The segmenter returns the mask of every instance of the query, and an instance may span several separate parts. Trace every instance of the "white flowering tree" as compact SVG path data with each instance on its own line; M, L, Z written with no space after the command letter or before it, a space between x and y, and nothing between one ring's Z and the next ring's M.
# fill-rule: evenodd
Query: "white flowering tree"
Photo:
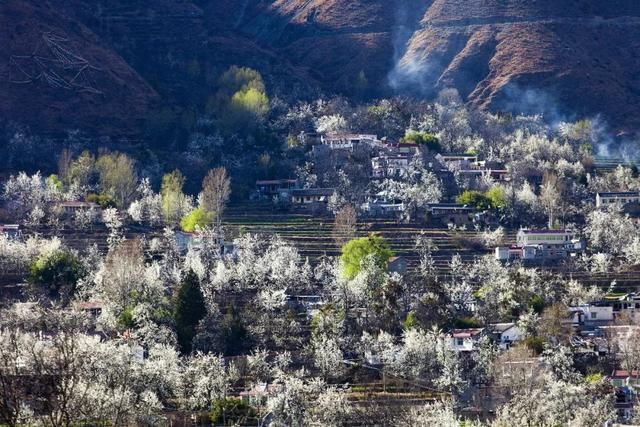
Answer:
M222 356L197 352L185 360L182 375L182 400L185 407L191 410L206 410L210 409L216 400L225 400L230 394L231 386L239 377L239 373L235 365L226 363Z

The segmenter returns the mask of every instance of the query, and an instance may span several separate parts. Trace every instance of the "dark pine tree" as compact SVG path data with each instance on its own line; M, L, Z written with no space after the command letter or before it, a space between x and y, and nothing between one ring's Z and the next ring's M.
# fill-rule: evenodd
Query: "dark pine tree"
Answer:
M191 269L186 275L179 289L174 302L174 317L176 328L178 342L181 352L184 354L190 353L192 348L192 342L195 335L197 326L206 314L206 308L198 277Z

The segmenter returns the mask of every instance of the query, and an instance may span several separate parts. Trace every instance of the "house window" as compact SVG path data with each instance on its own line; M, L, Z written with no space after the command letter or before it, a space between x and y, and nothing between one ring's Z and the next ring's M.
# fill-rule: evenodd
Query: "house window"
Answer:
M464 342L462 338L458 338L456 341L456 345L459 346L463 346L464 344Z
M589 313L591 314L591 319L596 319L597 317L597 312L593 312Z

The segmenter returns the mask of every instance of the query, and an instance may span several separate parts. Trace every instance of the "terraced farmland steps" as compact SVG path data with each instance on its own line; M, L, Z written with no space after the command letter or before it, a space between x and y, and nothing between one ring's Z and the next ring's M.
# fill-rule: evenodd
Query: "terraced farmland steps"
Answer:
M313 259L323 255L337 255L341 251L332 236L333 218L328 216L322 217L301 213L289 213L278 211L270 205L250 205L246 206L235 206L228 209L225 215L224 222L228 235L233 236L243 232L263 234L276 234L297 247L303 256ZM422 224L401 224L394 221L373 221L364 219L358 222L358 236L364 236L372 232L378 233L388 241L395 254L405 256L409 261L410 267L417 264L418 256L414 247L416 237L423 232L434 241L438 249L433 255L438 269L447 270L452 256L459 253L464 262L470 262L477 256L485 255L487 251L470 248L462 242L466 240L477 238L478 233L474 231L452 231L441 228L429 228Z

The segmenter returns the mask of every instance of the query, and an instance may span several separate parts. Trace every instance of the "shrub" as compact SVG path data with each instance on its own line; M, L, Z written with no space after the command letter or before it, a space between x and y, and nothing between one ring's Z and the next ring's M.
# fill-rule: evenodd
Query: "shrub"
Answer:
M414 144L421 145L427 147L430 151L441 152L441 146L439 140L436 136L429 133L423 132L409 131L400 141L404 143Z
M120 315L117 320L119 325L124 328L130 328L134 326L133 317L133 309L132 307L128 307L124 309Z
M543 352L544 348L544 339L543 339L539 337L529 337L524 340L524 342L525 346L529 349L535 352L536 355L539 355Z
M388 261L393 255L388 243L384 238L378 235L372 234L367 237L354 239L350 241L342 247L342 254L340 259L345 276L350 279L356 276L360 271L362 262L368 255L373 255L377 264L381 267L386 269Z
M414 328L418 326L417 320L414 312L409 312L403 322L403 329L405 330L409 330Z
M86 199L88 203L89 202L97 203L102 209L115 208L116 204L113 198L109 195L104 193L98 194L93 193L88 195L87 195Z
M456 198L457 203L475 207L480 210L493 209L498 209L504 207L506 204L506 200L503 189L499 187L494 187L484 193L474 190L466 190Z
M84 276L84 270L81 263L73 253L63 250L58 250L48 254L42 255L32 262L30 266L27 281L36 291L45 292L50 298L57 299L62 297L69 298L73 295L77 281Z
M201 208L197 208L183 218L180 223L182 230L186 232L194 232L198 228L204 228L211 225L213 222L213 215L205 210Z

